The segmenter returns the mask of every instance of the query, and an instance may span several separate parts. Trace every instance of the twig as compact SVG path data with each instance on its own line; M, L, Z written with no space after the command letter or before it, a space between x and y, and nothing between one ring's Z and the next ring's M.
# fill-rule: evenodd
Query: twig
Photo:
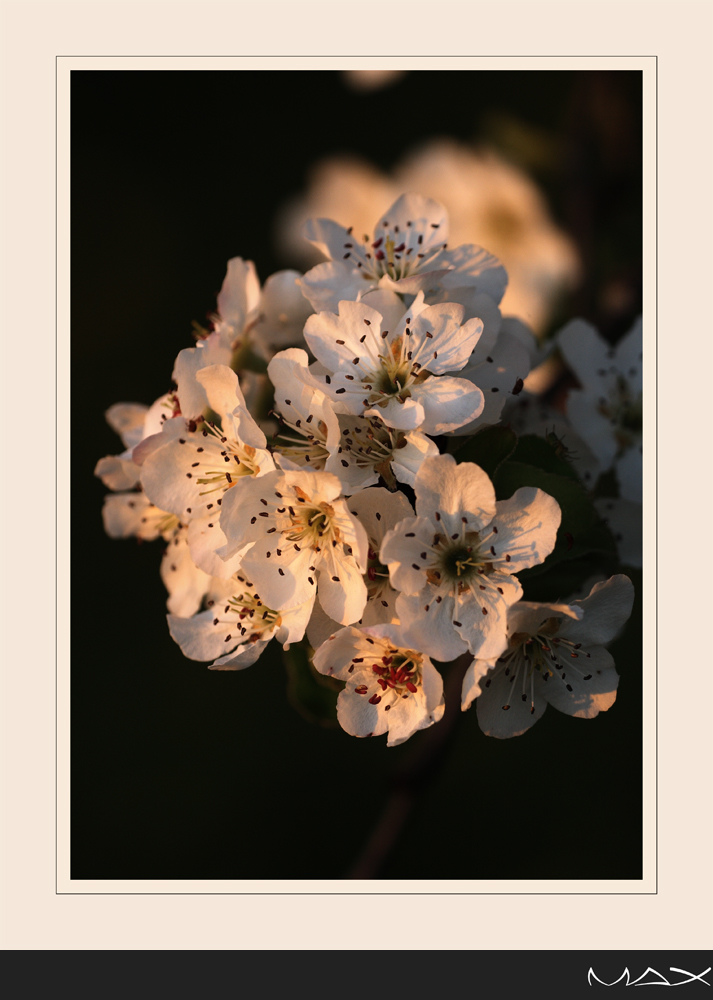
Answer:
M358 858L346 876L350 879L370 879L378 877L378 873L398 839L418 797L435 777L444 759L448 743L460 714L460 700L463 677L473 658L470 653L466 653L451 664L444 684L445 710L442 720L419 738L418 749L408 763L396 771L391 780L391 791L383 811Z

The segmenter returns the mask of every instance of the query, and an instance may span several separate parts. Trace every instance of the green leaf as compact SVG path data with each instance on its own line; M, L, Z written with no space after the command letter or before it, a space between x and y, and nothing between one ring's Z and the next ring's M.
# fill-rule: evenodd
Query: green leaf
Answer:
M562 518L554 550L543 564L521 572L518 576L524 584L531 577L546 572L554 565L562 560L577 559L594 550L616 556L616 547L613 537L601 520L589 496L578 481L516 461L507 461L501 465L494 479L496 495L499 500L511 497L517 489L524 487L537 487L556 499L562 511Z
M578 481L578 476L570 462L545 438L537 435L524 435L519 438L515 449L511 456L512 460L529 464L545 471L564 476Z
M287 691L288 699L292 705L308 722L328 728L334 728L338 726L336 711L336 704L338 693L344 686L342 682L319 673L312 664L313 652L306 642L292 643L289 649L282 652L287 674Z
M524 592L523 597L527 601L550 602L566 602L581 589L587 579L598 574L613 575L619 568L615 556L593 551L581 558L576 559L562 560L542 573L531 576L529 571L518 574Z
M237 373L246 370L262 374L267 373L267 362L253 351L249 341L246 339L237 345L231 358L230 367Z
M593 494L596 498L607 497L619 497L619 488L615 470L613 469L600 475L594 488Z
M463 444L454 446L453 453L458 463L471 462L479 466L492 478L498 468L513 452L517 444L517 436L509 427L492 426L484 428L471 437L464 439Z

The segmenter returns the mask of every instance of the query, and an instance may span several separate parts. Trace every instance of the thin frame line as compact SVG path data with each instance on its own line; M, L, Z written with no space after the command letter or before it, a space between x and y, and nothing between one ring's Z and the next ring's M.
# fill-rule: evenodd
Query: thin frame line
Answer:
M342 896L403 895L413 896L424 895L455 896L538 896L542 895L553 896L643 896L658 895L659 853L659 844L658 825L659 817L658 800L659 796L658 779L658 755L659 743L658 739L659 707L658 693L659 689L658 626L659 581L658 568L658 399L658 252L659 248L658 233L658 195L659 191L658 152L658 54L610 55L603 54L597 55L550 55L542 54L534 56L526 55L512 55L500 54L496 56L462 55L455 56L449 55L380 55L376 57L372 55L311 55L307 54L287 55L254 54L250 55L153 55L149 54L135 55L118 55L84 54L80 55L56 54L55 59L55 895L100 895L104 896L111 895L133 896L160 895L182 896L186 895L219 896L228 895L255 896L327 896L338 895ZM654 756L655 766L655 890L651 892L588 892L573 893L553 892L414 892L364 892L358 893L342 891L336 892L242 892L238 891L214 892L138 892L60 892L58 888L58 762L59 758L58 745L58 584L58 463L58 400L59 394L58 371L58 202L58 72L60 59L93 59L223 59L228 60L237 58L256 59L302 59L306 58L341 59L375 58L382 59L474 59L479 58L496 59L511 58L534 59L610 59L652 59L656 62L654 66L655 100L655 125L654 129L655 141L655 182L654 186L655 194L654 229L655 237L654 272L655 288L655 313L656 331L654 343L655 371L655 393L656 415L654 423L655 488L654 492L655 504L655 553L654 557L655 577L654 589L655 597L654 611L655 631L655 752ZM643 819L644 815L642 794L642 857L643 855ZM642 787L643 783L643 738L642 740ZM71 846L71 806L70 808L69 821ZM642 143L642 181L643 179L643 141ZM71 207L69 217L69 228L71 234ZM522 70L514 69L507 72L528 72ZM642 576L642 600L643 602L644 585ZM642 221L642 253L643 251L643 219ZM71 175L71 146L70 148L70 177ZM70 276L71 274L71 247L70 249ZM642 622L642 649L643 647L643 620ZM70 94L70 115L71 113L71 92ZM642 71L642 89L643 87L643 68ZM643 103L642 105L642 123L643 121ZM71 204L71 187L70 189L70 206ZM446 69L441 72L453 71ZM276 73L281 70L271 70ZM127 68L126 72L133 72ZM212 72L210 69L203 72Z

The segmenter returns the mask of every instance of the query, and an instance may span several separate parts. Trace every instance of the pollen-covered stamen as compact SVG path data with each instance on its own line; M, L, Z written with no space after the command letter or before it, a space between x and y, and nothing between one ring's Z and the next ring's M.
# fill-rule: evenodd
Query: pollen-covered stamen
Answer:
M389 711L399 699L407 698L418 693L422 686L422 668L423 660L421 654L413 650L394 647L391 643L381 642L374 652L366 652L352 661L350 672L356 664L361 668L359 680L362 682L355 687L355 693L367 696L370 704L379 704L385 697L389 703L384 708ZM367 683L363 683L367 678L367 672L374 678Z
M410 389L413 385L420 384L431 376L417 360L422 344L410 342L405 332L387 344L384 352L378 355L378 367L364 371L362 378L365 405L385 405L393 397L403 402L411 395Z
M391 690L399 697L406 697L410 694L416 694L421 684L422 657L416 651L400 649L390 646L386 653L380 660L373 663L372 672L377 675L377 682L384 692Z
M274 437L274 449L284 456L301 465L308 465L320 471L324 469L329 455L329 451L326 445L328 430L326 423L322 420L313 420L308 423L297 418L295 422L290 421L284 415L278 414L280 423L295 433L288 434L281 430Z
M179 518L172 514L164 512L160 512L160 516L157 517L156 522L156 529L163 535L176 531L180 526Z
M205 421L202 426L201 443L195 450L195 462L191 463L191 475L198 486L209 487L198 490L201 496L218 491L224 492L232 487L237 479L245 475L256 476L261 469L256 459L256 449L226 434L213 423Z
M445 242L430 243L431 233L438 229L438 224L430 224L429 228L430 232L424 232L422 226L415 226L409 221L404 229L397 225L389 226L388 220L383 220L377 227L373 239L366 237L361 266L367 276L377 279L386 276L394 280L398 280L423 269L447 246Z
M532 669L528 656L518 644L513 648L509 649L498 659L495 674L502 673L508 680L508 693L505 703L500 707L504 711L508 711L516 697L518 697L516 682L521 670L523 671L523 679L522 692L528 676ZM492 678L485 682L485 688L490 686Z
M330 559L332 549L343 547L342 532L339 526L339 519L332 505L325 501L315 502L299 487L294 487L297 503L286 507L283 513L286 522L281 532L288 542L296 543L303 547L310 547L319 552L323 552L326 558Z
M364 578L367 589L367 601L380 600L384 591L391 589L389 579L388 567L383 565L379 560L378 553L379 545L370 539L367 560L367 568Z
M565 684L567 690L572 691L571 685L567 684L567 674L577 674L582 681L588 681L592 679L592 673L586 661L591 659L591 654L582 648L582 643L573 643L569 640L554 635L551 640L551 660L556 669L557 675Z
M239 633L242 638L247 637L247 641L255 642L261 639L265 634L279 628L282 622L281 614L265 606L257 594L248 589L227 599L220 611L213 620L213 626L224 625L235 626L235 632L227 635L226 642Z
M181 411L180 404L177 392L172 392L167 398L166 402L161 405L165 407L170 411L171 418L181 415ZM167 418L166 415L162 414L161 418L162 423Z
M146 507L140 519L141 525L148 526L148 530L154 530L167 539L169 535L175 535L181 525L178 517L152 505Z
M470 593L476 601L481 601L489 594L497 600L503 591L491 577L499 563L506 562L506 555L497 556L492 545L487 544L497 535L497 529L492 525L489 533L483 534L468 529L467 518L462 516L460 530L449 536L442 532L435 534L431 551L436 558L427 563L424 559L429 582L453 595L457 605L464 594ZM488 613L486 605L480 604L484 614Z
M508 696L501 708L505 711L510 709L514 701L530 702L530 713L535 714L535 693L534 682L537 673L546 681L553 675L547 656L549 650L543 636L538 634L533 636L526 632L516 632L509 637L508 648L497 661L493 676L503 674L508 680ZM485 683L485 688L491 687L492 675ZM521 685L516 683L522 674Z
M555 677L562 681L568 691L572 692L572 686L568 682L568 674L575 673L584 681L592 680L592 673L586 666L586 661L591 655L581 648L581 643L573 643L556 635L562 623L562 618L550 617L541 623L536 633L532 634L522 632L514 633L509 640L509 650L499 659L498 664L507 664L505 674L514 678L523 667L523 696L525 692L525 680L530 679L531 695L531 711L534 715L534 679L536 671L546 682ZM583 668L574 662L581 657L585 662Z
M535 714L534 691L534 672L530 672L529 681L529 690L530 714ZM522 700L526 701L528 700L525 688L526 677L523 675L523 685Z
M340 445L347 457L360 469L373 468L383 476L388 479L387 465L393 460L394 452L404 447L407 443L405 436L402 432L392 430L376 418L349 417L340 417L340 423L346 423Z

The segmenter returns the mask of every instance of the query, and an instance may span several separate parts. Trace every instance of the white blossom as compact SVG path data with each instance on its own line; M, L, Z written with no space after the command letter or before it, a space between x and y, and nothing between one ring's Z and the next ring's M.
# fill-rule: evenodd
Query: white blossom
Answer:
M133 403L118 403L111 406L105 413L105 418L114 431L120 436L125 449L121 454L100 459L93 472L109 488L115 491L132 490L139 484L140 471L133 458L133 450L143 440L159 432L163 423L173 412L173 394L164 394L149 407L143 404Z
M375 417L360 417L336 413L334 403L321 390L319 381L309 372L307 353L299 349L291 349L278 353L271 361L268 370L275 387L275 407L281 419L281 428L275 442L275 460L284 469L310 468L315 471L328 471L339 477L344 495L350 495L378 482L381 475L392 487L397 480L411 484L424 458L438 453L436 445L421 431L399 431L388 427Z
M243 346L250 346L263 358L268 359L277 347L285 347L299 341L302 328L307 317L312 311L299 286L300 272L290 270L277 272L269 277L262 290L253 262L235 258L228 262L228 269L217 301L219 314L215 317L215 331L234 351Z
M305 224L304 235L330 260L311 269L300 282L303 293L315 310L336 312L340 301L357 297L372 288L386 288L403 295L429 289L465 287L475 287L486 292L498 303L501 299L507 283L507 275L499 259L476 245L465 245L447 251L448 221L446 210L438 202L413 194L404 194L377 221L372 237L367 234L361 240L351 225L348 229L329 219L311 219Z
M306 267L318 262L317 251L301 236L305 221L311 217L328 217L353 228L353 233L360 235L368 231L382 206L390 203L403 191L417 191L444 204L450 219L449 244L476 244L486 247L502 261L510 279L501 304L504 314L518 316L540 333L545 327L563 292L574 287L579 277L580 264L574 242L553 222L544 195L527 174L492 150L477 150L448 139L435 139L409 150L388 176L370 163L354 157L338 156L318 162L311 170L307 190L281 211L276 227L277 244Z
M638 568L642 567L643 560L642 547L643 543L642 504L622 498L601 497L594 500L595 508L611 532L617 545L619 560L623 565Z
M516 320L505 319L486 337L481 337L464 367L459 374L477 384L483 395L484 404L481 412L476 418L451 432L456 435L472 434L483 426L497 424L500 420L505 403L513 403L520 394L531 367L533 353L532 334Z
M337 699L337 717L342 728L351 735L363 738L388 733L387 747L401 744L417 731L429 727L442 718L445 709L442 678L427 656L408 646L408 640L399 627L392 624L358 628L348 627L341 630L324 642L314 655L314 667L322 673L346 681L346 686Z
M542 562L553 549L562 513L555 499L538 489L527 487L517 490L509 500L496 501L492 483L484 471L474 463L457 464L451 455L443 455L424 461L415 482L416 518L406 518L385 536L379 557L389 568L392 585L401 592L396 603L397 614L413 644L439 660L450 660L469 650L480 657L498 656L506 645L507 609L522 597L522 588L514 573Z
M639 318L629 332L612 348L591 325L581 320L573 320L558 333L557 341L566 361L579 380L582 389L571 389L567 401L567 415L575 430L589 446L600 462L603 471L615 468L622 498L639 503L642 498L642 322Z
M252 583L242 574L237 574L228 581L223 581L222 592L210 600L208 609L190 618L168 615L170 634L180 646L184 655L191 659L204 661L213 660L210 669L227 670L239 670L251 665L256 661L273 637L286 647L303 637L312 602L279 611L275 611L265 604Z
M210 576L229 577L239 568L240 553L234 553L233 562L226 562L216 553L226 542L219 524L220 509L225 494L243 477L263 476L274 469L274 463L266 447L265 437L246 410L236 374L225 366L212 366L198 372L198 381L204 386L209 405L221 419L221 426L205 421L186 421L182 418L175 418L165 424L162 433L142 443L141 483L147 495L157 506L174 514L188 526L188 540L194 562Z
M169 594L167 605L169 611L178 616L190 616L198 610L211 585L211 577L196 566L190 556L187 539L187 529L174 514L161 510L151 503L142 491L110 494L105 497L102 514L105 529L110 538L121 539L134 537L141 541L152 541L162 537L167 544L161 561L160 574Z
M477 658L469 669L463 683L462 707L465 711L476 698L479 726L488 735L505 738L522 734L540 718L548 704L569 715L589 719L610 708L616 698L618 679L613 659L603 645L612 640L630 616L634 597L633 585L626 576L619 575L594 585L588 598L566 604L542 604L521 601L509 610L507 647L499 657Z
M173 373L182 414L189 419L195 419L204 413L208 405L204 384L196 377L202 369L216 365L228 366L239 358L242 350L252 350L263 359L269 359L277 348L300 342L304 322L312 310L297 284L300 274L295 271L280 271L269 277L262 291L254 264L238 257L230 260L225 278L217 300L218 312L212 317L213 329L198 341L195 347L183 349L176 358Z
M328 472L274 471L260 478L239 480L224 498L220 523L228 541L220 553L227 560L244 551L242 566L269 605L277 610L313 601L318 587L322 607L329 616L339 623L346 624L360 619L367 597L363 576L367 567L368 542L364 530L341 497L341 483Z
M379 553L385 534L404 518L413 515L413 509L404 494L373 486L349 497L348 506L351 514L358 519L366 533L368 543L367 564L364 576L364 582L367 589L367 601L359 620L348 624L356 624L368 626L398 622L395 610L397 593L391 585L388 568L379 562ZM325 614L317 598L307 631L310 642L314 648L318 648L324 640L340 628L339 624Z
M383 303L378 311L365 302L339 301L339 314L323 312L309 318L305 327L305 338L315 356L329 373L324 378L324 391L348 414L377 417L389 427L406 431L419 429L426 434L440 434L457 428L479 415L483 408L483 393L471 381L443 374L462 368L467 362L482 331L482 323L475 318L461 326L463 307L455 302L426 306L420 293L407 310L393 295L389 305L391 314L388 327Z

